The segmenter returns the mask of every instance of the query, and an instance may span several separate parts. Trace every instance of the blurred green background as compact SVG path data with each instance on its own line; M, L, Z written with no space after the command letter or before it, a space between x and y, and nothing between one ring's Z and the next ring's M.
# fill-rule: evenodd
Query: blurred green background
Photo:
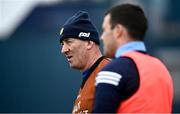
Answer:
M175 91L173 107L173 112L180 112L180 89L177 88L180 86L180 43L180 1L178 0L0 0L0 113L51 113L70 112L73 106L73 102L76 97L78 90L82 80L82 77L80 72L76 70L70 69L66 60L60 52L61 47L59 43L59 33L61 25L71 16L79 10L83 10L89 12L90 17L101 34L101 26L103 19L104 12L111 6L123 3L132 3L140 5L144 9L149 21L149 28L146 37L146 44L149 53L161 59L167 66L171 74L174 81L174 89ZM101 43L101 50L102 48L102 41Z

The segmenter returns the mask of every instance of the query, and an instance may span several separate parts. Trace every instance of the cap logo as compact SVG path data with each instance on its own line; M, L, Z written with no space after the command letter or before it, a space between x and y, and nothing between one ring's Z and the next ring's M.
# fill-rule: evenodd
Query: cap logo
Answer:
M61 36L64 30L64 28L61 28L60 33Z
M81 37L89 37L90 35L90 31L89 33L81 32L80 32L78 36Z

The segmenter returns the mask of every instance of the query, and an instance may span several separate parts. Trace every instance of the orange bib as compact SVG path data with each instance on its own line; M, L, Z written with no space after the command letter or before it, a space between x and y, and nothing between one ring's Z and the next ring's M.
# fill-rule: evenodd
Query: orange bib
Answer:
M103 59L96 68L91 74L85 83L84 87L79 90L79 94L76 99L75 102L74 107L72 113L91 113L92 111L94 101L95 87L95 78L97 74L105 65L109 63L109 60L105 59Z
M170 75L168 71L164 65L157 59L151 56L138 52L134 51L130 51L123 54L123 56L131 58L135 63L137 67L139 73L140 81L140 85L136 93L128 99L122 102L119 107L117 111L117 113L165 113L171 113L172 111L173 91L173 83Z

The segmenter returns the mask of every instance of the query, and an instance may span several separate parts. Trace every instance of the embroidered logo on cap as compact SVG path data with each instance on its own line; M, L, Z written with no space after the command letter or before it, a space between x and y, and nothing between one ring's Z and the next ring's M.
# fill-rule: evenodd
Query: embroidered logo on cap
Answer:
M89 33L81 32L80 32L78 36L80 37L84 36L82 37L89 37L90 35L90 31Z
M64 30L64 28L61 28L60 33L61 36Z

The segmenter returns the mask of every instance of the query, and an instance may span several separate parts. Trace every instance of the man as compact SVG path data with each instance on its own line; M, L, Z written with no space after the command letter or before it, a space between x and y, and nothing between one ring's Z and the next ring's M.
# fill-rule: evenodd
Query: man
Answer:
M144 38L147 28L147 20L142 9L138 6L133 5L129 4L123 4L114 7L105 13L105 15L102 27L103 31L101 38L104 44L104 52L108 57L115 58L112 62L103 68L98 74L96 78L96 88L94 106L93 112L97 113L101 112L112 113L116 112L119 113L147 113L151 112L156 113L169 113L172 111L173 89L173 83L170 75L164 64L158 60L158 59L147 54L146 48L144 44Z
M60 32L60 41L62 45L62 47L61 51L66 57L69 63L70 67L77 69L83 72L82 74L83 80L81 87L79 91L79 94L75 102L73 110L73 113L91 113L92 111L94 97L95 85L94 87L95 79L95 78L98 72L108 63L109 63L109 60L102 56L102 55L99 48L100 41L99 40L99 36L97 30L90 20L87 12L80 11L74 15L70 18L67 21L62 27L61 31Z

